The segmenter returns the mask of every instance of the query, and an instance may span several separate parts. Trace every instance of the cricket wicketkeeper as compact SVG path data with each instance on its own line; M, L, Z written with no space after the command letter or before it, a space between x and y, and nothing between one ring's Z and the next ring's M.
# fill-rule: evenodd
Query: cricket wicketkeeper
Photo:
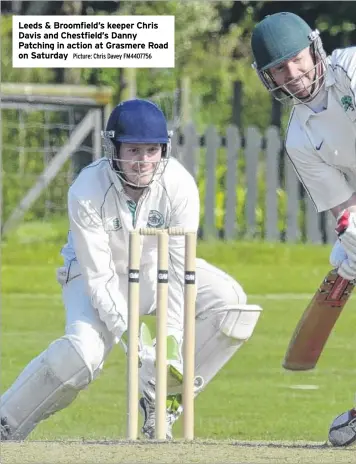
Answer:
M292 13L282 12L265 17L254 29L251 42L255 69L264 86L276 99L292 106L285 144L287 154L293 164L295 171L312 201L317 212L331 211L337 222L336 227L337 239L329 260L341 277L350 280L356 279L356 69L356 47L335 50L329 57L325 54L318 30L312 30L303 19ZM329 441L336 446L346 445L356 440L356 410L351 410L337 417L332 423L329 434Z
M70 229L67 242L61 251L65 265L58 270L58 280L62 287L66 318L64 335L51 343L48 348L31 361L8 390L1 396L1 439L25 439L40 421L69 405L81 390L85 388L98 376L111 349L119 342L126 347L127 326L128 252L129 232L136 228L152 227L157 228L179 227L197 232L199 220L199 196L195 180L178 161L170 156L170 138L165 117L159 107L147 100L135 99L120 103L111 113L104 133L106 156L84 168L69 189L68 206ZM209 382L252 334L262 309L255 305L248 305L245 292L233 278L201 259L197 259L196 332L195 375L202 380L196 394ZM167 403L167 438L172 438L172 426L181 413L182 353L184 290L184 237L174 236L169 240L169 289L168 322L169 353L167 363L175 367L176 377L169 380ZM142 433L148 438L155 437L155 350L147 335L147 329L144 325L138 338L140 362L139 383L141 395L139 404L143 417ZM140 315L154 314L156 303L157 248L155 236L141 237L141 256Z

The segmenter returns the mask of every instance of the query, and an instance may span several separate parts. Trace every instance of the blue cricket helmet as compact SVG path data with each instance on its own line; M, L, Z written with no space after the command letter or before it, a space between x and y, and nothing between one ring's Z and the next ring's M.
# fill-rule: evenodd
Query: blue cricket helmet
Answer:
M135 143L152 143L169 144L169 137L166 119L160 108L152 102L144 99L131 99L123 102L117 105L112 112L107 123L106 132L112 134L111 139L116 142Z
M171 144L170 135L168 131L166 119L162 111L157 105L150 101L142 99L133 99L122 102L114 108L108 120L105 131L102 131L104 153L110 161L112 169L114 170L122 182L134 188L145 188L154 180L158 180L163 173L169 159L171 150ZM136 182L129 180L123 167L127 160L120 160L120 145L123 143L144 144L161 144L161 158L159 162L155 162L155 168L152 173L152 177L148 183L142 184L140 175ZM137 161L139 166L149 163L149 161Z

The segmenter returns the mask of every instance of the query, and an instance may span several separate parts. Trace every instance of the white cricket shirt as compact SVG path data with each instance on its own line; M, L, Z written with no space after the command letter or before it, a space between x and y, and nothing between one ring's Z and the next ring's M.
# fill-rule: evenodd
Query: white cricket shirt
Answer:
M304 104L295 105L291 114L285 144L287 153L294 166L296 173L315 205L318 212L328 210L348 200L356 189L356 103L355 99L356 89L356 47L336 50L329 56L325 82L326 96L326 110L316 113Z
M199 223L199 193L194 179L184 167L174 158L170 158L163 174L159 180L152 183L146 190L136 206L126 194L120 180L113 170L107 158L102 158L83 169L69 189L68 198L68 210L70 225L70 230L67 243L62 250L66 266L70 267L72 262L78 262L93 306L98 310L100 318L105 322L109 330L119 338L127 327L127 295L123 295L119 289L119 278L128 278L128 266L129 232L135 228L154 227L158 228L181 227L191 231L197 231ZM169 240L169 309L180 317L180 327L183 328L184 278L184 237L174 236ZM141 266L142 276L157 272L157 238L153 236L141 237Z

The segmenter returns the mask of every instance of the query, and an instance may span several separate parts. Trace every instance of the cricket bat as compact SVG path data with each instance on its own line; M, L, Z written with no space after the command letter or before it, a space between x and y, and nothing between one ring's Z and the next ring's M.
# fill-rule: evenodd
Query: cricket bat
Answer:
M283 363L284 368L292 371L309 370L315 367L331 332L343 308L347 302L354 288L355 282L344 279L338 275L335 268L328 273L304 312L291 338Z

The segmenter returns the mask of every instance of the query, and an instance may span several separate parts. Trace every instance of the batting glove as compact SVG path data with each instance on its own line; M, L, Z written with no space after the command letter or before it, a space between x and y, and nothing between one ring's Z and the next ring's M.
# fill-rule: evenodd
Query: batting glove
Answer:
M336 232L339 238L340 244L340 248L335 245L330 257L330 262L338 268L338 274L342 277L348 280L352 280L356 278L356 213L344 210L337 219ZM334 257L334 261L331 260L332 256Z

